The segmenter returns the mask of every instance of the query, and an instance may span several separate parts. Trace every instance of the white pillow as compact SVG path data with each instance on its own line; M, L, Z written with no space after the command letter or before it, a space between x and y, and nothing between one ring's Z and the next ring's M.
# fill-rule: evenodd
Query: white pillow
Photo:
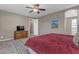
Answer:
M79 44L79 32L78 32L74 35L73 40L74 43L77 47Z

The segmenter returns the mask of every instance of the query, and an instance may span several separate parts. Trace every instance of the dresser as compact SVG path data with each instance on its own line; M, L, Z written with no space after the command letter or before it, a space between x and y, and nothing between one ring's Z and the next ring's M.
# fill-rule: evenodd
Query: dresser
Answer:
M28 31L14 31L14 37L15 41L17 39L25 38L28 37Z

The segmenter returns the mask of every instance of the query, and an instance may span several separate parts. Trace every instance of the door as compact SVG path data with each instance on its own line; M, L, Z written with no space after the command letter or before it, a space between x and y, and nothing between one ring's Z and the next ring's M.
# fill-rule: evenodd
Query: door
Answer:
M37 19L32 19L30 22L30 34L31 36L38 35L38 28L39 24L38 26L39 20Z

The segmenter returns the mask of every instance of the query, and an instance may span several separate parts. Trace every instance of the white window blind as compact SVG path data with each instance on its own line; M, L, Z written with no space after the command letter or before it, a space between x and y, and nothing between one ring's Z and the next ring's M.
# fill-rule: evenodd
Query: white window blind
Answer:
M66 26L68 23L71 27L71 31L69 27L67 30L70 30L72 35L75 35L77 31L77 10L76 9L72 9L65 12L65 19L68 20L70 20L70 22L68 22L66 21ZM67 26L66 27L67 29Z
M74 36L77 32L77 19L72 19L72 33Z

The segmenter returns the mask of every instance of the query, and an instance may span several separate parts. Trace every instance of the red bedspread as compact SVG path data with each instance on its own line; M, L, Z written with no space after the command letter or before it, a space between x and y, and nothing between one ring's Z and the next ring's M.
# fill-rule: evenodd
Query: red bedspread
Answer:
M31 38L24 44L34 50L36 52L40 54L78 54L79 52L79 47L75 46L75 45L72 40L73 38L73 36L69 35L58 34L53 33L49 34L33 37Z

